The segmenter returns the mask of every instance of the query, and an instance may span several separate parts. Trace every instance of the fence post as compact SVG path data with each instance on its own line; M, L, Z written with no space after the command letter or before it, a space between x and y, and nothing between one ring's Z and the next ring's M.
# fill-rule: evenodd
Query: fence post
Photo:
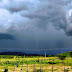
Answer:
M23 66L23 60L22 62L22 68Z
M50 63L50 58L49 61Z
M62 59L62 65L64 63Z
M25 59L25 54L24 57Z
M28 58L27 60L27 72L28 72Z
M8 72L8 69L6 68L7 60L5 63L5 68L4 72Z
M5 70L6 68L6 61L5 63Z
M59 64L59 60L58 58L58 62Z
M65 62L64 64L64 72L65 72Z
M41 61L42 61L43 64L43 57Z
M13 72L15 71L15 62L13 61L14 68Z
M13 72L15 71L15 65L14 68Z
M67 60L67 64L68 66L68 62Z
M36 62L36 57L35 59L35 64Z
M33 72L35 72L36 68L35 70L35 63L33 66Z
M40 63L40 72L42 72L41 65L41 60Z
M53 58L52 60L52 72L53 72Z
M23 69L23 60L22 63L21 72Z
M46 56L46 51L45 53L45 58Z

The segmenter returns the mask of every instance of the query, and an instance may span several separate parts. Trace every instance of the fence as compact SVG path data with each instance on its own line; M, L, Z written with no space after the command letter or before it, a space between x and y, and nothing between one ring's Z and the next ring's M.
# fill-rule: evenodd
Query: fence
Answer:
M24 58L19 58L9 59L5 59L3 58L4 61L3 62L1 58L0 63L0 69L1 67L0 72L16 72L14 71L19 72L56 72L54 71L61 72L59 71L63 72L67 72L71 71L72 72L72 57L71 59L67 58L65 59L67 60L60 60L59 58L55 58L47 57L46 52L45 53L45 57L41 57L33 58L29 59L31 58L26 58L25 54L23 57ZM61 50L59 49L32 49L35 50L39 50L37 51L42 50ZM33 50L31 49L24 49L27 50ZM65 48L61 49L64 50L64 49Z
M3 72L15 72L16 71L16 72L54 72L54 71L57 71L57 68L55 69L55 67L54 66L60 64L60 63L64 65L62 66L63 68L62 68L62 72L68 72L68 70L69 68L66 68L67 65L69 65L72 66L72 63L69 62L69 61L66 60L66 61L61 61L61 60L56 58L55 59L53 58L53 59L51 58L50 60L48 57L45 57L45 58L43 57L43 58L35 58L35 60L32 60L33 58L31 60L29 60L27 58L23 58L23 60L22 60L22 57L20 61L17 57L17 61L12 61L12 64L13 64L13 70L11 71L11 70L9 70L9 68L10 66L9 66L10 62L7 60L7 61L5 61L5 68ZM49 67L50 66L51 68L45 68L45 65L46 65L46 67ZM2 63L0 63L0 67L2 65ZM32 68L30 67L30 64L31 66L34 66ZM47 69L46 71L43 70ZM36 66L38 66L37 68ZM19 68L19 70L17 70ZM30 70L30 68L32 69ZM72 72L72 69L71 69ZM24 69L24 68L26 68ZM2 70L0 69L0 70ZM3 64L4 64L4 63ZM32 64L32 65L31 64ZM45 68L45 69L44 69Z

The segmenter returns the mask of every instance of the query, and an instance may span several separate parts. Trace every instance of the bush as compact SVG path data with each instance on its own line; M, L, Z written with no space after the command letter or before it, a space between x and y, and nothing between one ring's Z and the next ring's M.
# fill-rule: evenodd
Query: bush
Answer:
M59 59L61 60L65 60L66 56L62 55L58 55Z
M8 69L5 69L4 72L8 72Z
M39 62L39 57L37 61L36 59L36 62Z
M70 56L72 57L72 52L70 52Z

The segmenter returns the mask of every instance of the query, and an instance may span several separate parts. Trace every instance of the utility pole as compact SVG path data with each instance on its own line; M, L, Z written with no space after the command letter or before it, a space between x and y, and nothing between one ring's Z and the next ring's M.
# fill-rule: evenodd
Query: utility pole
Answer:
M25 59L25 54L24 57Z
M46 51L45 53L45 58L46 56Z

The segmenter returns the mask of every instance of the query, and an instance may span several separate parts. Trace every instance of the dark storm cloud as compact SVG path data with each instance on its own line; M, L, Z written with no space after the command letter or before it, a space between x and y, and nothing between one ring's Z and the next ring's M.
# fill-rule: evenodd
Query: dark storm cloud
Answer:
M61 48L70 48L72 44L72 42L70 38L70 37L72 34L72 24L71 24L72 19L69 15L68 17L69 11L69 10L72 6L68 6L70 5L69 4L71 5L71 0L1 0L0 3L0 32L3 33L4 33L8 34L6 33L11 34L9 35L5 35L4 37L6 38L10 38L12 37L10 35L16 36L15 37L19 40L0 40L0 47L4 48L5 47L9 49L10 48L12 50L21 50L29 53L30 51L26 51L23 49L46 49L59 48L63 49ZM40 53L44 53L46 50L44 51L37 51ZM31 50L31 54L33 52L35 53L35 51L32 51ZM69 37L66 35L70 35Z
M4 39L9 40L7 39L14 40L15 40L15 37L9 34L1 33L0 34L0 40Z
M28 15L25 16L28 17L32 19L35 18L33 19L39 20L37 22L39 25L39 27L46 28L48 24L52 23L52 24L55 28L62 29L65 31L66 29L67 22L65 14L65 12L63 11L64 10L60 8L62 7L57 7L54 5L50 5L46 6L40 10L39 10L32 14ZM55 6L55 7L54 8L54 6ZM59 9L59 10L58 11L58 9Z
M25 24L28 26L24 26L24 24L21 24L20 26L25 28L26 27L33 25L33 27L37 28L35 27L37 26L43 29L44 28L45 29L49 27L46 27L50 24L52 24L55 28L59 30L59 29L63 29L67 35L72 35L70 33L72 32L70 27L70 29L69 30L70 25L69 27L70 23L69 24L68 19L66 15L65 5L66 6L68 7L68 4L71 4L71 0L59 0L61 1L55 0L47 0L45 1L41 0L43 1L39 0L29 0L31 1L27 0L10 0L12 1L8 0L3 1L5 0L3 0L2 3L3 3L2 7L10 11L11 12L15 12L13 13L18 12L15 14L19 15L18 14L25 18L28 18L29 19L29 23ZM18 28L19 26L19 25L17 26ZM70 7L72 7L71 5ZM29 24L31 25L28 25Z

